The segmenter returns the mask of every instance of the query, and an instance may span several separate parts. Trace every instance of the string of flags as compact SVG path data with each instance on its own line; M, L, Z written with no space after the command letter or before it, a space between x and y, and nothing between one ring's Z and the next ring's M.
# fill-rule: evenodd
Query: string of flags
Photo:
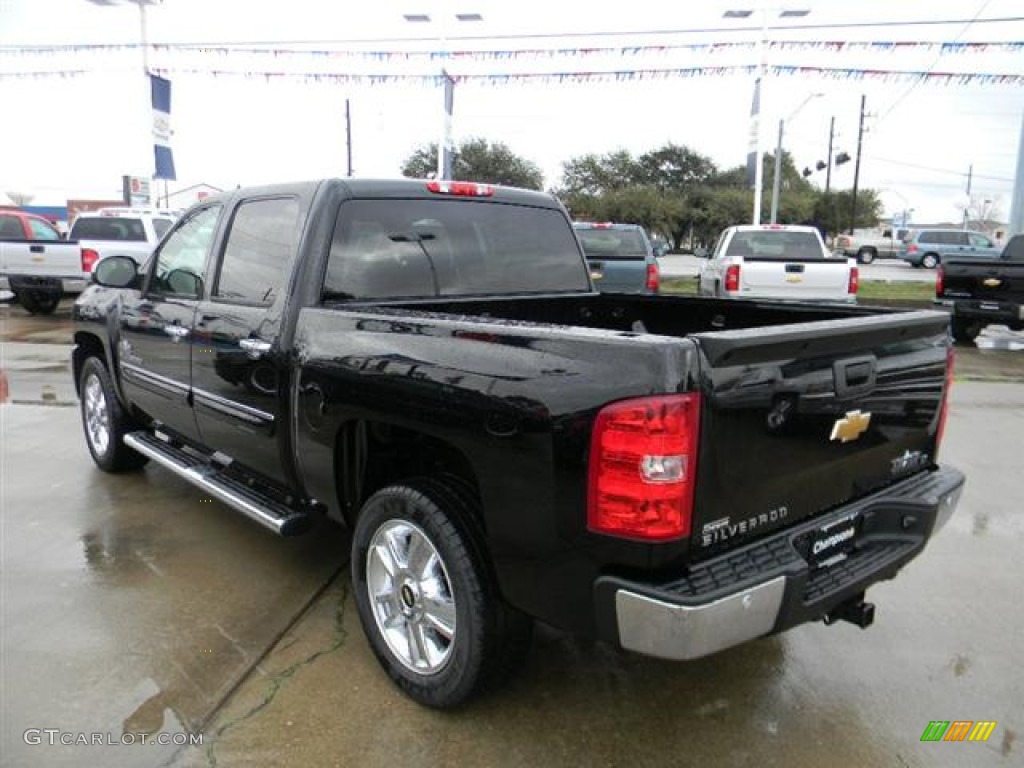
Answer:
M460 85L492 85L588 83L604 83L753 75L756 69L753 65L547 72L469 74L448 74L450 78ZM802 76L834 80L899 82L920 81L927 84L956 86L979 85L1024 86L1024 75L1007 73L947 72L928 70L901 70L772 65L765 68L769 76L780 77ZM226 77L269 81L381 86L396 84L441 85L445 76L440 74L409 74L270 71L158 67L152 71L164 77L184 75L220 78ZM1 72L0 79L72 78L89 74L89 70L77 69Z
M284 48L257 46L170 44L158 43L147 46L155 54L205 54L218 57L242 55L278 58L361 59L376 61L458 60L482 61L530 60L606 56L635 57L685 51L700 54L714 54L756 49L757 41L678 43L650 45L605 46L541 48L444 50L380 50ZM771 40L766 43L768 50L840 53L844 52L879 53L920 52L950 55L973 53L1024 53L1024 41L951 42L931 41L831 41ZM118 44L77 44L34 46L0 46L0 56L37 56L138 51L140 43Z

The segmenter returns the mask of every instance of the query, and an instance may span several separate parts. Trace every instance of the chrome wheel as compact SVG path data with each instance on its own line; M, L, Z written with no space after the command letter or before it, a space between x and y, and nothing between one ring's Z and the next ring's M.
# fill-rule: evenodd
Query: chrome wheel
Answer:
M450 659L454 647L456 632L456 610L455 597L445 564L434 545L421 528L405 520L392 519L380 524L373 536L367 553L366 572L367 588L375 622L390 651L406 668L420 675L432 675L441 671Z
M96 374L87 376L83 394L86 434L90 444L96 454L102 456L106 454L110 445L111 434L110 427L110 417L105 394L102 384Z

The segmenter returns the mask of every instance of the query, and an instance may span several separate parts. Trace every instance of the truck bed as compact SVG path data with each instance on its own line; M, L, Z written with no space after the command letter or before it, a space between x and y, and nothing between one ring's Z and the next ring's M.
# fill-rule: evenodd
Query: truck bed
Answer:
M595 579L599 563L626 571L678 568L757 539L898 482L933 465L947 361L948 316L941 311L901 312L876 308L605 294L392 303L303 311L295 342L303 349L302 380L326 387L348 365L344 394L358 414L374 412L387 401L395 424L436 423L443 439L454 441L469 458L503 455L501 468L481 462L474 470L494 493L484 498L490 537L506 549L499 568L515 602L516 584L535 595L537 578L558 578L540 562L567 544L591 553ZM596 540L583 528L590 429L597 410L606 403L639 395L638 385L651 394L699 389L703 399L702 427L693 524L688 540L654 546L614 546ZM845 441L831 438L839 423L855 410L870 414L871 428ZM561 595L547 620L563 624L572 601ZM487 423L485 433L459 445L467 425ZM571 623L586 624L590 618L580 614ZM538 494L549 501L538 508Z

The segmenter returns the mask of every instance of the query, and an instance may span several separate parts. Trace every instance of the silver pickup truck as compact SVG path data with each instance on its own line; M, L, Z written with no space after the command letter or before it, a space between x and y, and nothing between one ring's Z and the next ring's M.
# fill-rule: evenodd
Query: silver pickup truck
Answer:
M98 259L98 254L83 249L76 243L62 241L59 233L46 219L18 210L1 210L0 215L0 288L6 287L26 310L34 314L49 314L55 310L62 295L66 293L79 293L85 288L93 265Z
M869 264L878 258L898 258L903 238L907 235L910 230L906 228L892 229L888 228L881 231L857 230L851 235L838 235L835 240L835 252L848 257L856 258L860 264Z

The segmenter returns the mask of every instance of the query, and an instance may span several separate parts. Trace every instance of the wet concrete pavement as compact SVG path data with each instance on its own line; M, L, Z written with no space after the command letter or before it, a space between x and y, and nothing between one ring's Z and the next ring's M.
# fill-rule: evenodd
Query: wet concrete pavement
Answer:
M540 627L525 668L507 687L452 714L423 710L396 691L375 662L359 627L344 566L346 536L329 525L299 540L277 539L158 467L118 477L94 469L81 436L77 409L12 404L0 407L0 766L212 766L537 765L654 766L697 764L732 766L1012 766L1024 764L1024 677L1018 657L1024 622L1017 595L1024 580L1024 494L1020 480L1024 408L1024 354L1002 350L958 350L958 376L942 459L965 470L969 482L959 511L923 554L895 580L868 592L879 613L873 628L809 625L692 663L668 663L636 656ZM53 386L59 403L74 396L56 387L67 348L47 352L10 339L38 342L41 327L59 317L0 325L12 390L33 399L34 387ZM71 733L202 732L204 746L63 746L25 743L29 727ZM929 720L997 720L989 743L921 743Z

